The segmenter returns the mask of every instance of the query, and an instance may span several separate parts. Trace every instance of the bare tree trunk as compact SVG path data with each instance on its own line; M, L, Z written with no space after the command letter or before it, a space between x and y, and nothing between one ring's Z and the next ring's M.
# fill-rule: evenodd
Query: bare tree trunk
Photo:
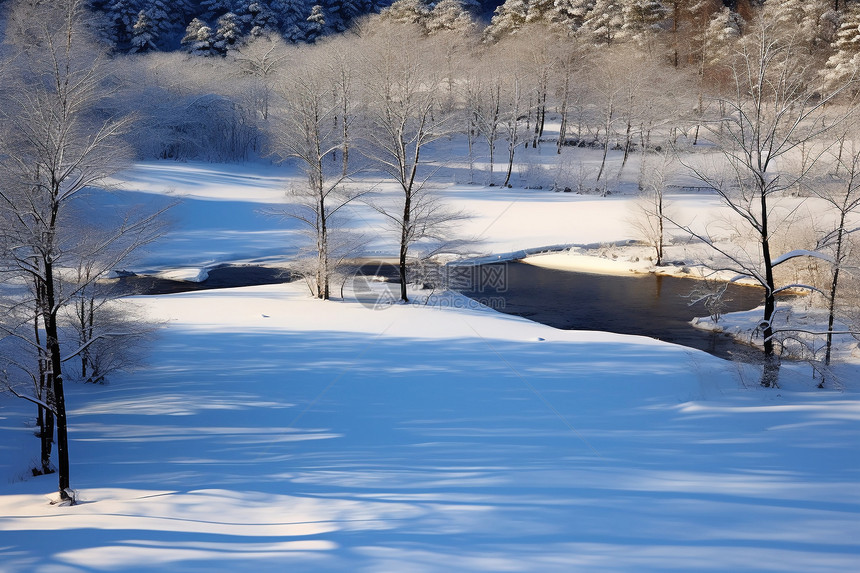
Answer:
M621 169L623 169L629 157L631 142L632 125L630 115L628 118L626 125L625 138L625 142L623 158L622 162Z
M347 77L347 71L342 68L342 80L341 101L342 107L341 111L342 115L342 131L341 135L342 139L342 177L346 178L349 174L349 170L350 132L348 119L350 114L350 101L349 86L349 81Z
M767 183L761 175L765 171L760 154L756 153L756 160L759 166L757 182L758 186L758 197L761 210L759 228L759 234L761 246L762 262L765 274L765 285L764 317L762 327L765 365L763 371L762 385L768 387L776 387L778 383L778 362L774 354L774 327L773 322L776 305L775 296L776 290L773 261L770 249L769 208L769 195L767 191Z
M322 286L318 293L318 297L327 300L330 298L330 275L329 262L328 239L328 225L327 216L320 217L320 246L319 250L321 261L319 266L321 273L321 283L317 283ZM320 213L326 214L325 195L320 192Z
M500 114L501 96L501 84L496 85L495 101L492 116L492 122L491 127L487 135L489 151L489 185L493 186L494 163L495 155L495 145Z
M410 224L411 212L411 202L408 196L404 204L403 218L404 224L401 229L401 235L400 239L398 264L400 289L400 297L403 302L409 302L407 291L407 265L408 243L408 225Z
M516 148L519 142L519 127L520 105L522 96L521 91L520 79L517 77L513 77L514 82L512 94L511 106L507 123L508 139L508 162L506 176L502 187L508 187L511 178Z
M697 109L696 110L697 120L694 132L693 146L697 145L698 141L701 124L704 113L704 109L703 94L701 87L700 87L698 95Z
M474 150L474 141L476 133L476 124L473 113L469 113L468 130L467 136L468 144L469 172L469 183L474 184L474 165L475 161Z
M539 121L538 144L539 144L544 132L546 117L546 107L547 95L545 88L541 96Z
M569 74L565 71L559 112L560 114L560 122L559 135L557 141L557 154L561 154L562 147L565 145L568 120L567 115L568 101L570 96L569 91Z
M56 411L58 488L61 500L73 502L70 492L70 464L68 442L68 433L64 389L57 317L56 289L53 264L50 260L43 260L44 276L45 303L44 320L47 347L50 363L50 385L53 391L53 405Z
M504 187L508 187L511 178L515 152L516 143L512 142L509 142L508 151L508 162L506 176L504 181L502 185Z
M538 148L543 132L545 124L545 115L548 86L548 72L544 68L539 84L539 91L536 95L535 116L535 122L532 143L533 148Z
M844 246L846 214L844 208L840 214L840 220L836 240L836 253L834 258L835 266L829 292L828 311L828 325L826 338L825 361L826 366L830 366L832 351L832 346L833 328L835 321L835 315L838 285L840 274L842 260L844 256L843 250Z
M36 384L35 392L38 399L47 404L51 404L53 400L53 393L49 384L47 359L41 339L40 326L40 318L43 314L44 303L43 288L41 282L37 280L34 283L35 311L33 321L34 341L37 352L37 361ZM54 424L54 416L52 412L41 405L37 405L37 420L38 436L40 440L40 465L39 472L43 475L53 473L51 465L51 457L53 446Z
M606 131L600 168L596 180L599 182L604 171L610 143L611 126L613 115L613 107L611 103L605 118L605 131Z

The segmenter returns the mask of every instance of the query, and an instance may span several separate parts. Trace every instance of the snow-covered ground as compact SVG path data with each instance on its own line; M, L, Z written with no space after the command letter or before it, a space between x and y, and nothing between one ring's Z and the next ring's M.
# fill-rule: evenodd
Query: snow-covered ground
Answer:
M56 478L12 479L22 458L4 453L0 505L0 571L258 570L263 571L664 571L849 571L860 557L860 481L855 453L860 435L860 402L855 391L821 391L810 388L805 372L785 369L781 391L759 389L755 371L695 351L638 337L559 330L470 306L465 299L448 299L439 307L398 305L374 311L359 303L311 301L297 284L154 297L143 301L154 317L172 321L157 339L149 366L104 386L72 386L69 398L74 482L83 504L59 509L46 503ZM28 424L29 409L7 401L2 414L3 452L37 451Z
M856 364L841 364L841 389L816 390L805 365L784 365L779 389L761 389L756 368L650 339L596 332L563 331L494 312L452 293L434 297L427 305L374 305L372 291L366 300L317 301L298 283L136 298L154 321L164 321L145 367L99 386L68 385L73 486L82 502L74 507L49 506L56 476L27 477L27 469L38 453L29 404L0 395L0 572L59 571L852 571L860 560L860 398ZM200 278L207 267L226 262L280 263L295 254L298 228L261 213L280 202L289 179L279 167L146 163L124 175L126 190L103 201L161 204L180 197L186 200L173 210L174 231L133 268ZM442 182L446 196L475 215L461 231L482 241L474 252L500 255L549 245L573 245L634 266L644 261L613 245L630 239L631 198L585 196L542 189L501 189L465 184L461 172ZM674 205L701 225L718 218L712 196L680 192ZM366 254L381 256L395 251L371 210L358 208L354 225L377 233ZM691 246L678 244L677 259Z

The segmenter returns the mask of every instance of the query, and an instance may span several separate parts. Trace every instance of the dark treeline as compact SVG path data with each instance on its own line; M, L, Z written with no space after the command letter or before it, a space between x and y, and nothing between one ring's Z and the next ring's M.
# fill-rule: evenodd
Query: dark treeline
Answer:
M393 0L102 0L89 0L89 10L98 18L97 29L102 40L117 52L172 51L182 47L202 53L223 55L231 46L261 35L277 35L292 43L314 42L320 36L343 32L361 17L378 12L390 6ZM464 3L474 18L481 18L502 2L471 0ZM412 2L422 10L431 10L436 2Z
M515 33L526 24L542 23L599 44L642 38L643 34L660 33L669 37L668 41L679 47L693 29L706 25L720 10L725 10L739 27L764 7L794 21L804 20L815 30L813 42L830 43L854 0L630 0L423 0L88 0L88 8L97 20L95 26L102 41L117 52L171 51L181 49L203 55L224 55L227 50L254 37L276 35L290 43L311 43L323 36L343 32L368 15L388 10L395 19L425 25L431 29L469 26L483 31L483 40L496 41L503 35Z

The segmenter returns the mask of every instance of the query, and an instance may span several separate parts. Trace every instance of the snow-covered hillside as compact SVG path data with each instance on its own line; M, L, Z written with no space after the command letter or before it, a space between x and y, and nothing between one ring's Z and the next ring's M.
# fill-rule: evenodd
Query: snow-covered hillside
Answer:
M46 503L56 484L53 476L21 480L13 474L22 453L36 447L27 424L28 408L4 402L0 531L3 571L227 571L252 568L259 571L692 571L847 571L858 560L858 478L854 453L860 436L860 403L856 391L811 391L801 372L785 372L782 391L759 390L755 372L695 351L642 338L601 333L562 331L480 309L399 305L375 311L360 304L311 300L297 285L285 285L156 297L142 301L154 317L171 320L155 344L150 366L105 386L74 386L69 394L74 481L82 504L59 508Z
M496 313L458 295L444 294L427 305L373 305L351 298L323 302L309 298L303 284L297 283L136 298L151 320L164 322L144 368L114 377L107 385L68 385L72 482L82 503L68 508L47 504L56 488L55 476L29 477L25 472L39 452L29 403L0 395L0 571L550 571L849 571L860 560L860 480L856 457L860 434L860 404L856 365L840 365L841 390L816 390L804 365L783 366L780 389L761 389L756 369L648 338L561 330ZM147 162L126 174L125 194L104 196L98 200L159 203L186 198L173 212L174 230L133 269L193 274L224 262L280 263L294 254L298 228L260 213L281 201L289 174L278 168ZM467 186L453 174L443 193L475 215L461 232L482 239L474 253L506 253L545 245L609 243L629 240L630 197L596 197L534 189ZM394 250L372 210L357 207L354 224L376 235L366 254L383 256ZM714 198L689 192L675 197L677 207L702 222L716 216Z

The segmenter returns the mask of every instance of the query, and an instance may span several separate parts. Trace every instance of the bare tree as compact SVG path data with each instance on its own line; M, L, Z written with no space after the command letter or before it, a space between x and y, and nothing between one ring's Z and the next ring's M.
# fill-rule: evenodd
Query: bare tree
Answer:
M356 119L358 103L356 99L356 93L358 89L356 76L357 64L351 49L351 43L354 39L350 37L342 37L328 40L319 47L321 54L322 70L327 76L331 85L333 97L338 103L338 108L333 118L333 122L340 130L341 174L346 178L350 172L350 154L353 138L352 129ZM336 151L331 158L336 161Z
M668 209L669 205L666 198L666 194L669 182L677 169L676 159L666 152L652 155L643 156L643 161L645 176L636 205L636 211L632 223L642 237L655 251L655 266L663 265L666 228L669 222Z
M426 183L435 169L426 164L423 153L428 145L452 131L452 115L441 111L437 101L441 92L442 74L423 58L424 40L413 25L389 23L380 25L361 47L364 86L363 97L366 104L363 134L366 141L363 151L400 188L399 200L396 205L386 201L374 203L375 208L393 223L399 236L398 266L400 277L400 299L407 302L407 264L410 248L418 241L435 236L444 225L457 217L445 215L439 202L433 200Z
M33 46L22 49L14 74L15 88L5 95L2 113L5 130L0 163L3 185L0 189L0 213L7 250L3 268L7 275L22 277L23 284L33 285L29 295L19 299L26 322L7 334L36 349L37 366L23 370L45 376L48 400L30 399L52 413L56 420L59 496L65 502L74 503L70 485L70 471L63 363L80 350L64 354L60 316L64 307L82 292L83 288L109 269L111 256L101 260L121 239L140 230L150 218L130 221L126 228L109 231L102 242L82 245L71 207L91 189L126 163L127 156L121 137L130 125L131 117L113 117L100 106L110 94L104 57L82 37L84 3L78 0L24 6L33 25ZM84 259L98 261L81 284L66 279L66 271ZM32 336L27 336L27 321Z
M794 189L807 177L826 147L819 146L817 154L800 163L791 155L802 147L816 144L824 133L843 122L846 115L844 108L835 107L832 113L824 107L833 102L846 85L828 94L820 94L810 87L813 70L809 70L794 45L775 35L772 22L759 19L749 37L743 41L732 68L733 92L730 97L720 97L720 106L729 112L708 127L713 139L719 143L727 172L710 172L700 167L690 166L694 174L707 185L714 188L725 205L742 221L755 238L758 254L747 253L742 249L732 253L705 236L686 227L687 231L703 240L731 260L730 267L740 276L752 278L765 290L764 312L760 326L763 341L764 359L763 385L772 386L777 384L778 366L774 353L774 318L777 294L792 285L777 286L773 271L780 263L800 255L816 255L808 251L789 253L779 257L772 254L772 238L779 220L775 218L775 202L788 190Z
M553 69L554 73L550 75L551 88L555 93L555 100L560 118L559 132L556 144L557 153L561 154L562 147L566 144L571 120L574 116L574 110L583 108L586 98L587 88L584 79L584 73L589 52L581 45L562 42L556 49ZM581 139L581 124L577 130L577 140ZM581 113L577 116L582 117Z
M519 46L515 47L515 52L524 54L527 74L527 81L530 88L527 94L526 131L526 136L531 137L531 148L537 148L540 144L546 122L547 105L550 87L550 76L554 62L554 53L560 43L556 37L553 30L548 28L543 24L530 24L521 30L521 34L511 39L518 41Z
M269 103L273 78L282 71L286 63L287 55L287 45L279 36L257 36L238 49L235 56L242 72L253 79L252 92L257 103L257 110L263 120L267 120L269 115Z
M516 150L524 137L528 135L528 129L523 120L528 115L531 106L528 102L529 96L532 92L529 83L521 70L514 69L508 74L502 91L501 126L507 142L507 163L506 176L501 186L506 187L510 184L515 157Z
M625 102L625 76L631 71L622 64L618 64L616 58L609 52L600 53L589 70L589 85L594 89L595 105L601 121L598 130L602 129L604 137L602 144L602 152L601 162L596 180L599 182L605 171L606 162L619 118Z
M328 159L344 146L344 133L336 120L343 107L342 97L336 89L342 79L339 68L328 69L335 72L330 78L323 68L316 65L316 47L297 50L297 58L308 62L303 69L295 70L278 89L284 104L279 111L278 128L272 139L275 150L284 157L296 159L306 178L306 186L290 189L289 195L294 204L279 213L298 220L309 228L313 237L316 263L313 267L314 295L322 299L330 298L330 281L334 269L332 265L331 236L334 219L343 208L361 195L344 184L350 174ZM343 118L344 123L351 123L351 119Z
M127 86L123 98L114 99L115 114L132 113L139 118L141 129L137 129L128 137L139 157L177 160L200 159L219 161L245 161L266 147L262 143L266 121L262 115L268 113L268 105L264 100L272 94L261 92L277 76L271 72L267 81L247 71L248 60L239 64L232 58L199 58L180 53L153 52L142 56L115 58L115 74L122 86Z
M40 441L39 466L31 469L34 475L42 475L55 472L51 462L56 411L53 406L53 392L48 376L49 366L43 341L42 314L36 303L39 299L31 284L29 289L9 271L7 264L9 251L3 250L4 267L2 274L5 285L4 291L0 297L0 380L2 387L36 405L36 436ZM30 395L21 395L16 389L30 387ZM8 240L9 236L4 233L3 240Z
M520 144L527 143L530 130L529 120L536 105L546 105L545 99L548 81L548 64L542 63L543 69L536 72L537 76L533 77L530 68L534 67L533 62L524 60L519 54L524 49L519 37L507 37L502 41L490 47L487 54L496 67L490 71L491 76L490 88L487 93L487 108L496 124L496 128L507 141L507 161L506 174L502 186L507 187L511 179L516 150ZM543 59L546 54L538 49L534 58Z
M468 120L470 160L470 168L474 161L473 145L477 139L483 138L487 145L489 162L488 173L488 184L493 187L494 183L495 148L500 134L503 75L500 67L488 66L481 64L482 58L476 58L473 63L473 67L464 80L465 106L468 116Z
M160 216L173 205L156 211L142 213L135 210L123 213L105 212L92 213L87 204L79 205L75 202L68 209L75 224L64 232L75 237L75 250L69 252L64 264L63 280L70 290L69 300L64 305L65 323L72 325L78 346L76 351L65 355L65 361L74 360L80 364L80 380L89 383L102 383L112 372L132 367L137 361L138 349L154 329L151 325L140 319L127 302L119 303L118 299L124 294L107 275L111 270L131 263L136 253L162 236L166 226Z
M638 51L622 50L617 51L613 58L613 65L621 68L612 76L616 79L620 88L619 109L620 118L623 123L624 129L623 157L621 166L621 170L625 168L635 138L634 127L638 127L640 112L641 101L653 75L645 71L649 62Z
M818 197L826 201L836 214L836 224L821 236L816 249L829 252L832 256L833 268L827 296L828 320L825 349L825 366L830 366L833 342L833 333L840 292L840 275L847 265L848 258L851 251L851 235L860 229L852 225L852 217L860 208L860 149L856 140L851 140L852 151L844 157L841 150L836 163L838 167L830 176L830 180L811 187Z

